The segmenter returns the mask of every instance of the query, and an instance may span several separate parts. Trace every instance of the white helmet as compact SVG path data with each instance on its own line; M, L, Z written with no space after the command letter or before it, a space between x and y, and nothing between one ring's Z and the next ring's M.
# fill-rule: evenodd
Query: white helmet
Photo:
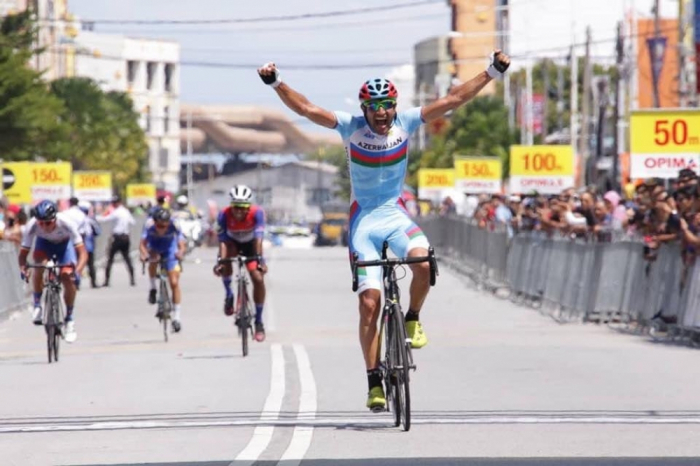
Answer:
M89 201L83 200L81 201L79 201L78 206L83 212L87 214L89 211L91 207L91 203Z
M229 192L230 201L232 204L239 203L250 203L252 199L252 189L245 185L235 185Z
M188 199L186 195L179 195L176 200L177 204L184 206L188 204Z

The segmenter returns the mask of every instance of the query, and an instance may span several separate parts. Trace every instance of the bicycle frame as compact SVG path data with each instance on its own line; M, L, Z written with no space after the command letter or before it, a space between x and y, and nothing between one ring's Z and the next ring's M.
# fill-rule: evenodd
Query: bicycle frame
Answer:
M261 262L261 256L248 257L240 255L230 258L219 258L217 261L218 264L228 263L237 264L236 271L236 289L237 293L236 298L236 304L234 307L235 322L238 328L238 333L242 340L242 351L244 358L248 353L248 339L253 336L254 332L253 327L253 314L250 297L248 291L248 287L251 283L251 279L246 266L250 262Z
M358 291L358 267L382 266L384 303L380 321L379 336L379 343L377 349L377 357L386 388L387 402L387 410L391 412L391 405L394 404L394 425L398 426L403 423L404 431L410 430L410 393L409 384L410 380L409 371L417 369L412 359L411 343L406 334L404 316L400 306L400 292L395 270L399 265L425 262L429 262L430 268L430 283L432 287L435 283L437 274L437 265L433 247L429 248L429 256L392 259L387 258L388 243L384 241L382 249L381 260L359 261L357 252L352 255L353 291ZM381 358L382 349L381 338L382 334L386 339L384 359Z
M66 267L75 268L74 264L61 265L57 263L57 257L53 256L46 264L40 265L33 264L26 267L36 269L40 269L44 271L44 288L46 291L44 302L43 326L44 325L47 337L47 341L48 359L49 363L58 361L59 347L59 340L63 335L63 327L65 320L63 305L61 274L61 269Z
M142 262L142 273L144 273L146 263L152 264L156 263L156 278L158 282L157 306L160 317L159 319L163 326L164 341L168 342L168 332L167 328L173 306L171 299L168 293L169 278L167 268L167 257L161 257L157 260L150 259Z

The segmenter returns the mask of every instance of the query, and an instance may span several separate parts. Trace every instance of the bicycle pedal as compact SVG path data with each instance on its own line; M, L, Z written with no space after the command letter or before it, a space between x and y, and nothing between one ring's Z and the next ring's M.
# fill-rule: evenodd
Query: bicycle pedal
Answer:
M387 410L385 406L374 406L376 407L371 407L370 410L371 412L376 414L381 413L387 412Z

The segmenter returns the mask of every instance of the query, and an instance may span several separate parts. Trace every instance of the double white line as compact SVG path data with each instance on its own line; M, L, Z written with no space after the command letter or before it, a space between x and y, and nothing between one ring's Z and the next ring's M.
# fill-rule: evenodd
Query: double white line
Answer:
M260 421L278 421L286 388L285 377L285 361L282 346L274 343L271 347L271 367L270 390L260 417ZM301 421L315 420L317 408L317 394L315 381L311 367L309 358L304 346L296 344L293 347L298 369L301 389L297 419ZM229 466L250 466L261 456L268 446L272 438L275 427L262 425L255 428L252 437L246 446ZM313 425L297 425L294 430L290 444L280 459L280 463L284 461L285 466L299 465L306 453L311 443L313 435Z

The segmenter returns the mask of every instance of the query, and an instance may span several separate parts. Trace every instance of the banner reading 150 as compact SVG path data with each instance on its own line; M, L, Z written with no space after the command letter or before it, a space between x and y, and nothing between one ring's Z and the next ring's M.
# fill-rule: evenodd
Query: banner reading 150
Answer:
M49 162L45 163L33 162L8 162L2 164L4 184L4 194L12 203L27 204L47 199L55 201L69 198L71 194L71 164L67 162Z
M510 146L510 179L511 191L522 193L534 190L548 194L556 194L566 188L574 186L574 158L571 146L565 145L536 145L532 146Z

